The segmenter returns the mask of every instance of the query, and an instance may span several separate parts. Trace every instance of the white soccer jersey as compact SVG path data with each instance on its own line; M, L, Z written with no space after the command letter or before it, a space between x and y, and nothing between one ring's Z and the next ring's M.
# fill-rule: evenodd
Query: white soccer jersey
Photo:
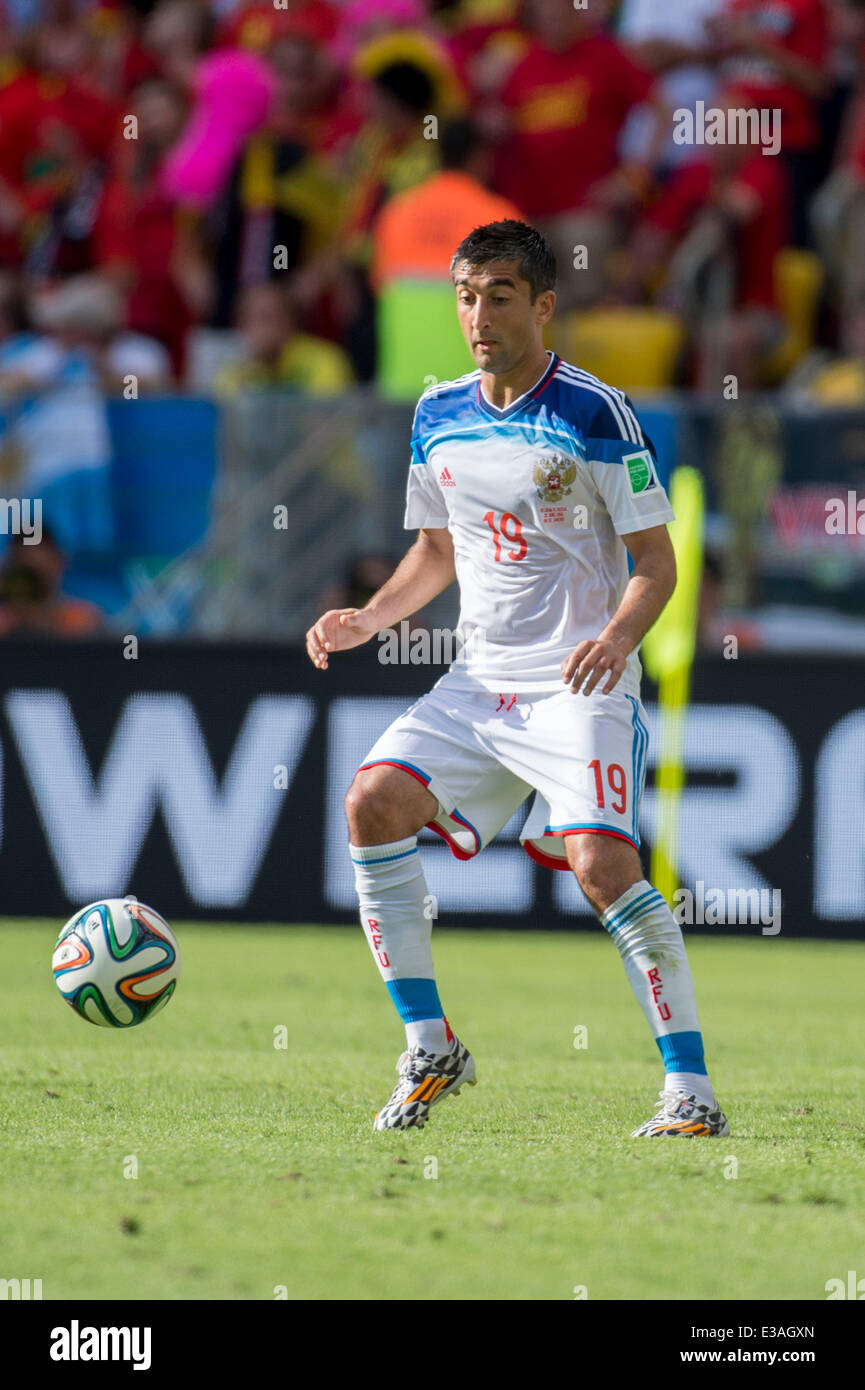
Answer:
M619 536L673 521L674 515L657 476L653 446L643 433L628 397L551 352L548 367L535 385L504 410L489 404L481 389L480 370L429 389L418 402L413 423L405 527L448 528L453 539L461 603L459 630L465 645L445 678L450 689L550 693L562 690L561 664L581 640L597 638L617 609L628 579L628 551ZM635 650L616 689L638 698L641 666Z

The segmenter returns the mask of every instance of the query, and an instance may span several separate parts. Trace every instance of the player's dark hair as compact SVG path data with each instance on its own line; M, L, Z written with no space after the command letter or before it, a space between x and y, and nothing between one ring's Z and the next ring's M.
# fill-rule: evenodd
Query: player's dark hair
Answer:
M474 269L479 269L492 261L517 261L519 277L529 283L532 303L541 292L555 288L557 270L555 254L545 238L533 227L526 223L512 219L504 219L474 228L456 248L451 263L452 279L459 263L465 261Z

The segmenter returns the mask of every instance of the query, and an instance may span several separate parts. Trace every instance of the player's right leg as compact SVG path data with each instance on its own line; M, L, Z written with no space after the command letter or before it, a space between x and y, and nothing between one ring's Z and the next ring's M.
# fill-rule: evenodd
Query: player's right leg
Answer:
M378 967L406 1029L406 1050L397 1061L398 1084L375 1120L375 1129L423 1127L432 1104L446 1095L458 1094L463 1082L475 1083L475 1061L449 1028L438 994L431 951L432 911L417 844L417 832L437 815L440 803L423 782L403 768L381 763L358 771L345 800L362 925Z
M446 677L391 725L374 745L354 779L346 803L362 923L376 962L406 1029L407 1049L396 1066L401 1079L391 1098L376 1118L376 1129L422 1126L433 1102L457 1092L464 1081L475 1082L474 1060L449 1029L437 990L430 948L436 902L427 891L417 846L417 831L426 824L440 833L457 859L469 860L491 841L525 799L531 788L492 757L482 732L496 698L451 691Z

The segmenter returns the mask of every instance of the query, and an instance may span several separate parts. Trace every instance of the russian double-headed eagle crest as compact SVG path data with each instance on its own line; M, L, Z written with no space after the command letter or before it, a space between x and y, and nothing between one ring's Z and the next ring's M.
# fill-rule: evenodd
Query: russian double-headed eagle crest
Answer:
M546 456L537 462L534 469L533 478L540 499L547 502L554 502L570 494L576 475L576 462L562 455Z

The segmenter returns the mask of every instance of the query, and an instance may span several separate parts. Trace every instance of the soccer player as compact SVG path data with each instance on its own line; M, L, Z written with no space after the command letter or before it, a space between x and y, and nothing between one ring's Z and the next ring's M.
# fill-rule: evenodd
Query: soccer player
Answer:
M423 1126L434 1103L475 1082L475 1060L450 1028L437 992L417 833L425 825L441 834L459 859L471 859L489 843L533 789L535 796L520 837L528 854L549 868L571 869L615 946L662 1055L666 1076L659 1110L634 1135L726 1135L730 1131L707 1074L692 979L680 930L660 893L642 876L637 815L645 776L647 740L637 648L675 588L675 560L666 525L674 517L656 472L654 453L626 396L543 348L543 330L555 308L556 259L544 238L526 223L507 219L476 228L457 247L451 264L459 320L478 370L424 391L414 414L405 524L420 533L395 572L362 609L328 610L306 634L308 655L321 671L335 652L356 646L421 609L457 577L460 589L462 650L445 675L379 738L353 780L345 801L362 923L383 979L406 1027L407 1048L397 1063L398 1084L374 1121L377 1130Z

